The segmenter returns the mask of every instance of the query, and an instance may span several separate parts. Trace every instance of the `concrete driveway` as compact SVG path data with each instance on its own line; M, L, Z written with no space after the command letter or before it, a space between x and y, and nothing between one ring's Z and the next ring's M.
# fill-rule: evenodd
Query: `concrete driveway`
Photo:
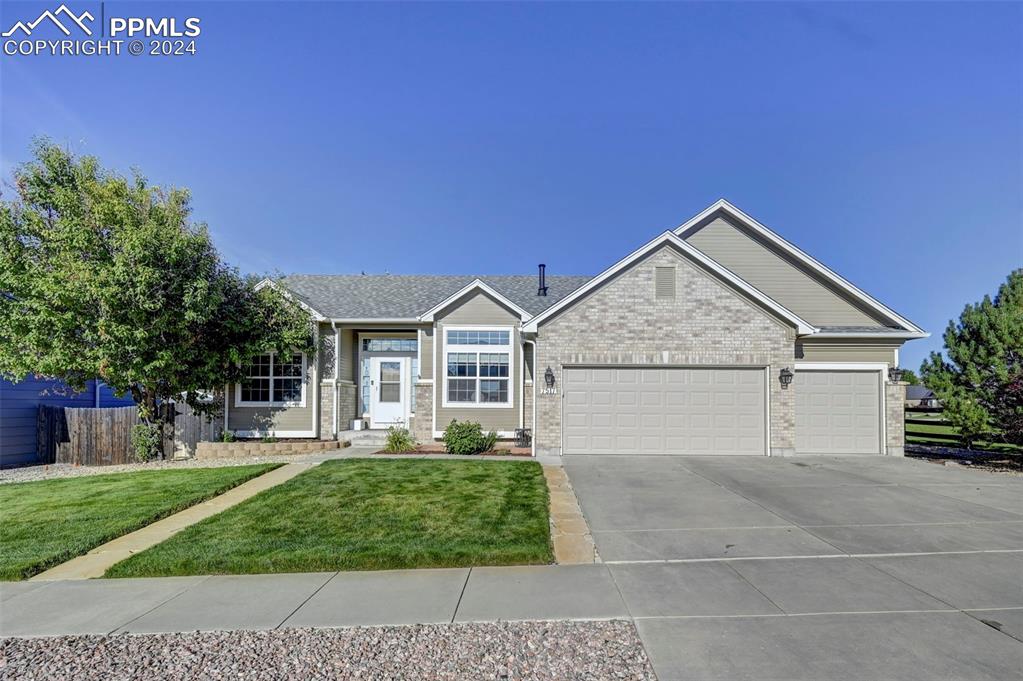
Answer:
M570 456L564 462L601 556L607 564L661 679L1002 679L1023 677L1023 478L990 474L899 458L634 457Z

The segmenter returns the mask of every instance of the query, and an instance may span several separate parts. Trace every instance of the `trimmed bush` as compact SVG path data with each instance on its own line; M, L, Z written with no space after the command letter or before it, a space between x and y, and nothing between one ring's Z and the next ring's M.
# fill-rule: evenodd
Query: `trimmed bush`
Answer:
M392 426L387 429L387 438L384 450L390 453L401 453L414 451L416 447L416 443L410 432L407 428L396 426Z
M443 440L447 453L461 455L473 455L492 450L498 439L496 432L491 431L483 434L481 424L474 422L460 422L453 420L444 433Z

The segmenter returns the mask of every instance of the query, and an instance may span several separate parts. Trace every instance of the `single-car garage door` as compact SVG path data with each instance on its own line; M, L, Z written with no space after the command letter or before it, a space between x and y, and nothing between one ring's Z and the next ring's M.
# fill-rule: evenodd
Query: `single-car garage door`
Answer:
M796 394L796 454L879 454L881 445L880 414L880 374L876 371L838 371L802 370L797 368L793 383Z
M563 380L563 441L565 454L657 454L666 455L766 454L766 418L764 369L632 368L565 368Z

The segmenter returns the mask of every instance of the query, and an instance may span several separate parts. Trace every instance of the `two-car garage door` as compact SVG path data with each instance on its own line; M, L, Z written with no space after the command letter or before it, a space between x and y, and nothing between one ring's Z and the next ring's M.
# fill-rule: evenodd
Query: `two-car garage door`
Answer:
M566 368L564 372L563 434L565 454L747 454L762 455L766 453L765 370L753 368L623 368Z

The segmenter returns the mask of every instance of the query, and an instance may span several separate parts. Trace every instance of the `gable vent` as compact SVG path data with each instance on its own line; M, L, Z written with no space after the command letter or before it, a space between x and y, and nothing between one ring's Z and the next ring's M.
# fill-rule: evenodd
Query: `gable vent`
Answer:
M675 299L676 293L676 268L671 266L655 267L655 298L665 300L671 300Z

